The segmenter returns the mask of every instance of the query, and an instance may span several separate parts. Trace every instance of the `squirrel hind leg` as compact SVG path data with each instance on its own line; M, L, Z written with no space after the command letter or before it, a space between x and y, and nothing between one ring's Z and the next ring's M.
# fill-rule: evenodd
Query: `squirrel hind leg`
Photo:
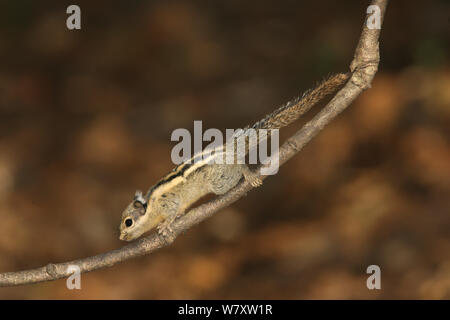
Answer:
M210 177L209 181L210 185L210 191L217 195L221 195L224 194L234 187L239 182L242 177L243 173L242 169L242 165L230 164L223 164L219 165L215 165Z

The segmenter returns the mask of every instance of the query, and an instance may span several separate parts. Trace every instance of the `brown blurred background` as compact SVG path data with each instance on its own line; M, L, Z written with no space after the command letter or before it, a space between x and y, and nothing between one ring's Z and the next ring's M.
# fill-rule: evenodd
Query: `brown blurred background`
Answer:
M331 73L347 71L359 36L368 1L240 1L235 0L149 1L76 1L82 12L82 30L69 32L66 27L68 1L7 0L0 3L0 252L0 272L21 270L97 254L124 245L118 238L119 216L138 188L145 190L172 168L170 132L179 127L191 129L195 120L203 120L204 128L238 128L254 122ZM235 204L179 237L173 245L150 255L82 276L82 290L67 291L64 280L14 288L0 288L0 298L79 298L96 299L135 298L282 298L289 299L338 298L450 298L450 122L449 1L395 1L389 4L381 38L381 64L373 86L273 177ZM373 263L382 267L381 290L368 291L366 268ZM283 138L299 129L300 123L284 131Z

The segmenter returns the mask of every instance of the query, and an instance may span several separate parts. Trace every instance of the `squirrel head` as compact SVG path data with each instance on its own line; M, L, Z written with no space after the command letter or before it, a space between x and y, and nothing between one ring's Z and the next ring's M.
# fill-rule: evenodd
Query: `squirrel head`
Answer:
M141 191L136 191L133 201L129 204L123 212L121 221L120 226L120 240L130 241L135 239L142 235L145 231L145 221L144 217L147 210L147 202L143 195Z

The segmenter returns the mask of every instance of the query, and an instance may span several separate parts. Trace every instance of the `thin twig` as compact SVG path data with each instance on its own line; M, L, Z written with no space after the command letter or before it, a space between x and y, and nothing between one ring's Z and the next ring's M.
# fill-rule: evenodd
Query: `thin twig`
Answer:
M364 24L361 36L352 61L350 67L352 74L350 79L346 84L323 109L280 147L279 156L280 166L296 154L333 119L353 102L365 89L369 88L378 68L379 60L379 39L380 29L369 29L366 24L367 19L369 15L367 15ZM151 253L157 249L172 244L156 234L151 234L119 249L110 251L86 258L63 263L51 264L39 268L15 272L0 273L0 286L13 286L54 280L70 276L72 272L67 268L71 265L78 265L82 273L111 266L129 259ZM253 188L244 180L229 192L191 210L173 224L173 239L181 233L211 216L218 211L230 205L242 197ZM380 25L383 20L388 0L373 0L371 4L380 7Z

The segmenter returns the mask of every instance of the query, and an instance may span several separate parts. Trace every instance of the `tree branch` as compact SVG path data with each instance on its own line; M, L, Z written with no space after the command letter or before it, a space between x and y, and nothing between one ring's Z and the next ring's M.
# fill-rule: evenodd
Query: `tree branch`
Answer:
M370 87L373 78L378 70L379 58L379 41L380 29L368 29L366 22L369 16L367 14L363 27L362 33L352 61L350 67L352 74L348 82L319 113L281 146L279 152L280 166L296 154L333 119L346 108L366 89ZM63 263L53 264L51 263L43 267L15 272L0 273L0 286L13 286L54 280L70 276L73 271L67 269L71 265L77 265L82 273L111 266L129 259L150 253L172 243L154 233L121 248L86 258ZM173 223L173 239L193 226L208 218L218 211L230 205L242 197L253 188L244 180L229 192L193 209ZM374 0L370 3L377 6L380 10L380 27L383 20L388 0Z

